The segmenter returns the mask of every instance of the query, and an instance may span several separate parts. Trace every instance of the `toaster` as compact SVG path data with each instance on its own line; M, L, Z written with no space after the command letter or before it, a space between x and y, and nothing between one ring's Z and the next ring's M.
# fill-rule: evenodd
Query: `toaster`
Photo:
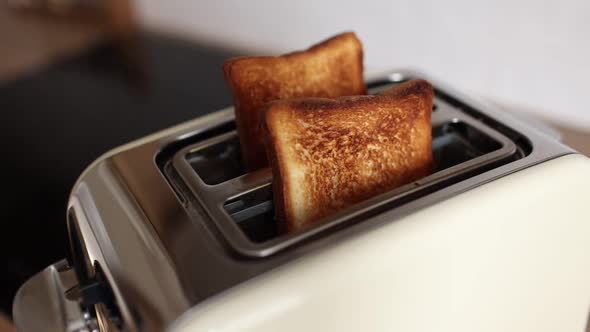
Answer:
M297 233L284 233L276 226L272 204L271 173L269 169L246 173L242 167L233 108L227 108L151 135L108 152L89 166L74 185L67 208L70 256L33 276L19 289L12 308L18 331L175 331L537 331L589 331L590 287L590 160L559 142L552 130L469 98L422 74L409 71L393 71L366 79L371 94L412 78L427 78L435 87L432 127L433 169L431 175L345 209Z

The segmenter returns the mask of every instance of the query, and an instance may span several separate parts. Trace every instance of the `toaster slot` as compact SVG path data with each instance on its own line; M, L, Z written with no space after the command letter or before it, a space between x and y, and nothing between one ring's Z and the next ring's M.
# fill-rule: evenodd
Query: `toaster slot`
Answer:
M246 173L242 165L241 160L239 141L236 132L233 131L211 139L187 151L186 156L187 161L205 184L212 185L218 184Z
M229 200L224 205L224 209L250 240L257 243L261 243L267 241L280 235L279 229L274 221L274 212L272 200L272 189L270 185L267 185L251 192Z
M235 130L229 130L219 135L181 149L173 156L170 177L174 177L185 184L193 198L186 200L191 204L199 204L209 218L203 221L218 229L218 233L233 250L246 257L266 257L303 242L326 232L334 231L350 224L364 221L375 215L430 195L477 175L520 158L515 142L500 132L464 112L461 108L445 99L443 94L436 94L434 102L437 111L432 113L432 137L433 169L430 175L347 208L303 230L293 233L287 233L274 218L275 213L272 198L272 175L269 168L249 173L240 165L239 140Z
M490 137L463 122L452 122L433 129L433 172L438 172L499 149L501 148L501 144Z
M365 214L381 211L386 207L385 200L391 206L405 202L410 197L414 199L432 192L442 187L465 178L463 174L475 169L482 172L486 170L486 165L492 165L494 161L509 156L513 150L511 148L503 149L503 144L497 140L465 122L459 121L452 121L433 128L433 173L428 177L393 190L378 197L367 207L363 209ZM286 234L275 219L272 200L272 189L270 183L228 200L223 205L224 211L246 236L252 242L259 243L279 244L298 235ZM344 215L352 215L355 207L351 207Z

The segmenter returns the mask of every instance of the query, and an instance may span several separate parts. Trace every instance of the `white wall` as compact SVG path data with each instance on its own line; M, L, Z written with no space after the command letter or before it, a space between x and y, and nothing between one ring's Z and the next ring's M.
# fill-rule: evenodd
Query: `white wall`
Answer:
M458 0L433 1L405 0L392 1L380 0L348 1L328 0L279 1L267 0L257 1L135 0L141 19L149 26L186 35L193 38L222 45L227 45L258 53L280 53L306 47L315 42L344 30L355 30L365 45L365 66L370 69L412 68L422 70L464 91L528 110L565 124L579 128L590 129L590 105L587 101L590 78L590 0L488 0L480 1Z

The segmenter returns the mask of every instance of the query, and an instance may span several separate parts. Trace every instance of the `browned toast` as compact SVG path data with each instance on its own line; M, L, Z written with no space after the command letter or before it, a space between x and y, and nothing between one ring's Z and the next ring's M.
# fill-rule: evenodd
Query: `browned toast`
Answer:
M320 43L304 51L296 52L280 56L244 57L227 60L223 66L225 78L233 97L243 159L248 170L253 170L266 166L267 162L260 125L262 117L260 109L267 102L280 99L302 97L332 97L365 94L366 90L363 79L362 45L353 32L341 34Z
M379 95L367 96L343 97L334 99L318 98L291 99L272 102L265 107L264 125L268 156L272 168L274 203L278 220L285 223L289 231L297 230L341 209L425 176L431 172L432 157L431 114L434 94L432 86L423 80L404 83Z

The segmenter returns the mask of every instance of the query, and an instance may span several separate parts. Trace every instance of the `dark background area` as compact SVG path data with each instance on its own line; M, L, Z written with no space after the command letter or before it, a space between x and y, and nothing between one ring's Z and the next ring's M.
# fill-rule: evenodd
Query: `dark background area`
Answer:
M221 64L234 53L181 40L145 33L131 44L106 43L18 80L0 84L0 108L2 116L2 171L3 175L0 244L0 310L10 313L13 298L18 287L34 274L54 262L67 256L67 236L65 214L69 192L77 178L91 162L110 149L153 132L228 106L231 100L223 79Z

